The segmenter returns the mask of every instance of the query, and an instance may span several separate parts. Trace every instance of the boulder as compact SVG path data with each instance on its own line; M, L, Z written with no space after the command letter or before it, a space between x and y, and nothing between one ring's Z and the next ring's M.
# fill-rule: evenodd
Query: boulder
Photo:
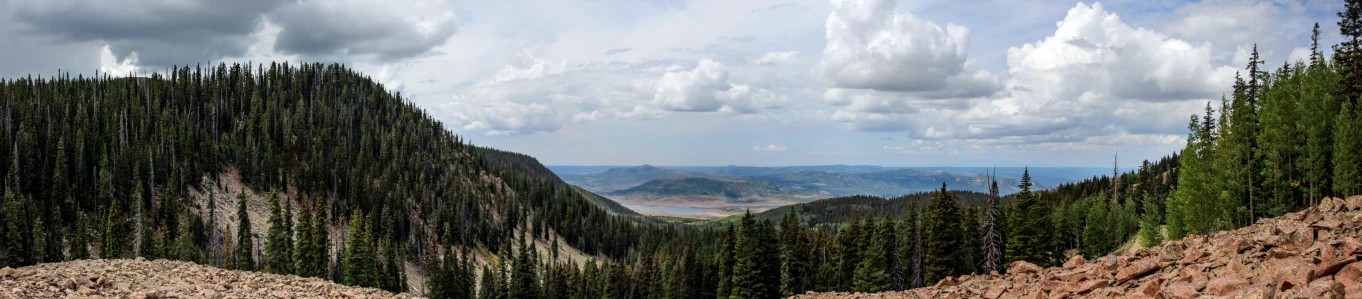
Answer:
M1125 268L1119 270L1116 275L1116 283L1120 284L1132 279L1142 277L1160 269L1164 266L1158 262L1150 260L1141 260L1134 263Z
M1083 265L1087 263L1086 259L1081 255L1075 255L1062 265L1066 269L1071 269L1075 267Z
M1175 282L1170 284L1162 290L1163 297L1171 299L1190 299L1195 298L1200 294L1190 282Z
M1235 293L1248 286L1250 282L1244 279L1236 277L1229 277L1225 278L1221 278L1211 279L1207 284L1204 293L1215 296L1226 296Z
M1042 269L1036 265L1026 261L1015 261L1010 263L1008 267L1008 274L1038 273Z

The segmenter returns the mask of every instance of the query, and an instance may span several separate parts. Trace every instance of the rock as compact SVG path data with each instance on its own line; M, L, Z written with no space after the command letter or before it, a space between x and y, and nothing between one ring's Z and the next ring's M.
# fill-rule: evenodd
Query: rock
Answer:
M1199 294L1192 284L1188 282L1175 282L1168 285L1169 286L1162 291L1163 297L1171 299L1187 299L1196 298Z
M1237 292L1250 284L1247 280L1235 277L1228 278L1218 278L1210 280L1207 284L1205 290L1206 294L1217 296L1225 296Z
M1290 298L1342 298L1344 294L1344 286L1329 278L1317 280L1304 287L1291 290L1283 293L1283 297Z
M1334 276L1334 280L1339 282L1345 285L1345 287L1362 287L1362 263L1352 263L1340 269Z
M1034 264L1030 263L1026 261L1015 261L1010 263L1008 267L1008 274L1037 273L1042 269L1040 267Z
M1316 228L1334 230L1339 228L1342 226L1342 222L1338 220L1332 219L1326 219L1314 223L1310 225L1312 228Z
M1345 257L1336 259L1320 263L1313 272L1312 279L1328 276L1332 275L1344 267L1355 262L1357 258L1353 256L1347 256Z
M1345 200L1346 205L1349 210L1357 210L1362 209L1362 195L1357 195L1349 197Z
M939 281L938 282L935 286L939 288L944 287L952 286L956 286L959 285L959 281L957 278L949 276Z
M997 284L990 287L984 294L983 298L993 299L997 299L1003 296L1007 289L1008 289L1008 285L1001 284Z
M1131 279L1142 277L1160 269L1164 266L1155 261L1149 260L1142 260L1118 271L1116 275L1116 280L1117 284L1120 284Z
M1069 269L1086 264L1086 259L1081 255L1075 255L1062 265L1064 268Z
M1091 280L1082 284L1076 289L1075 293L1080 295L1084 295L1089 293L1100 288L1104 288L1110 285L1107 280Z
M1138 293L1151 297L1156 297L1160 293L1161 289L1160 283L1163 281L1157 279L1147 281L1142 285L1136 289Z

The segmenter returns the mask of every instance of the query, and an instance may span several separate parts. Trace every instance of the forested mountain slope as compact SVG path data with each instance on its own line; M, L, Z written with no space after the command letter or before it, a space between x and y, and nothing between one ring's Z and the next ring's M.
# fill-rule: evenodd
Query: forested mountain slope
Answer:
M18 266L91 257L114 258L138 256L187 260L224 267L324 277L350 284L397 289L402 260L422 266L442 254L485 262L511 257L516 239L561 240L587 254L620 258L646 239L639 234L664 230L673 237L684 232L658 226L614 203L565 184L531 157L469 145L409 102L366 77L338 65L221 65L213 67L177 68L146 78L85 77L68 75L0 80L0 139L5 193L0 221L0 266ZM237 204L271 208L267 222L250 213L234 215L258 223L270 223L267 235L260 235L242 222L222 223L218 201L189 201L190 190L204 191L203 178L230 173L260 196L242 196Z

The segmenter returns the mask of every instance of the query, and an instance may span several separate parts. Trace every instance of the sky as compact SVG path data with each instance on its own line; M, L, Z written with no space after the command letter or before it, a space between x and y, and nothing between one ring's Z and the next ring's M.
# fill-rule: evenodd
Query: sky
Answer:
M0 77L49 76L59 71L84 74L145 75L174 65L272 61L344 63L395 90L474 144L529 154L550 165L788 165L863 164L893 166L1110 166L1115 158L1124 169L1173 153L1184 147L1188 117L1227 93L1255 46L1271 69L1309 56L1312 24L1321 25L1321 50L1340 42L1335 12L1342 9L1341 0L1065 1L1035 0L743 0L368 1L186 0L0 0Z

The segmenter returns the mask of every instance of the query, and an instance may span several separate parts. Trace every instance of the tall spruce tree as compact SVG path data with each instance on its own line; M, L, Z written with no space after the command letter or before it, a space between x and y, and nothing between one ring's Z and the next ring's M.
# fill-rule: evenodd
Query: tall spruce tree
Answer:
M926 253L924 261L924 279L927 284L934 284L939 280L949 276L955 276L966 274L969 265L965 264L964 258L959 253L963 252L964 246L961 231L961 211L955 196L946 189L944 182L942 188L933 196L930 208L930 214L927 218L927 234Z
M267 231L267 242L266 246L264 271L268 273L279 274L293 274L292 270L293 261L288 248L292 241L292 236L288 234L285 217L280 206L280 197L276 194L272 192L269 196L270 214L269 222L270 226Z
M854 278L854 291L871 293L876 292L881 292L889 290L889 279L887 271L887 249L880 234L882 224L872 215L867 217L862 227L865 236L861 245L860 260L857 266Z
M789 213L785 215L780 224L781 244L781 290L783 296L791 296L804 293L808 281L810 257L810 243L795 208L791 208Z
M1054 226L1050 221L1048 210L1041 201L1031 190L1033 183L1029 174L1029 168L1026 168L1019 182L1020 191L1016 195L1008 217L1008 225L1011 230L1007 238L1007 260L1014 261L1026 261L1040 265L1049 265L1050 255L1049 251Z
M238 194L237 223L237 242L235 246L234 256L234 269L239 270L255 270L255 265L253 249L254 245L246 198L245 193Z
M1358 116L1358 109L1353 102L1344 102L1340 111L1336 118L1335 123L1336 132L1334 138L1335 144L1334 155L1334 193L1345 196L1362 194L1362 120Z
M855 276L855 269L861 260L860 251L862 245L861 238L861 218L859 214L853 214L852 218L845 228L840 231L836 237L840 255L838 261L838 272L837 277L842 278L838 280L836 289L840 291L848 291L852 290Z

